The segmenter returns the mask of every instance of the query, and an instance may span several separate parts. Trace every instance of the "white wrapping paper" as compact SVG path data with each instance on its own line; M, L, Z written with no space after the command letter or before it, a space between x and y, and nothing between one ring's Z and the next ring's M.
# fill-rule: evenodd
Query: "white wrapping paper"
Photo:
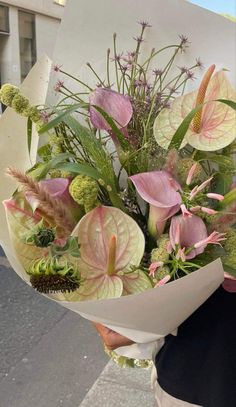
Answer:
M69 0L65 12L65 16L59 32L54 55L54 63L63 64L63 69L74 75L81 71L86 81L91 74L82 67L89 60L98 71L103 73L106 49L111 46L113 32L117 31L122 51L130 50L134 45L133 36L137 31L136 20L148 20L154 26L147 34L147 41L143 48L157 47L175 43L179 34L186 34L191 42L190 52L181 57L183 65L188 65L199 55L207 66L215 62L218 68L226 67L230 70L229 75L234 80L236 61L235 54L236 44L234 23L182 0L150 0L143 2L132 0L123 0L122 4L116 0L98 0L92 4L86 0ZM223 280L222 261L218 260L192 274L164 286L143 293L116 299L82 302L78 303L58 302L63 306L91 320L99 322L139 343L150 343L172 332L214 292ZM14 190L14 184L2 177L6 167L12 165L23 170L30 166L27 152L25 119L18 116L8 108L0 120L1 175L0 200L8 198ZM44 103L48 85L50 61L45 58L37 63L23 84L24 92L30 99L36 97L35 103ZM2 206L0 211L0 243L5 251L13 268L23 279L27 280L26 274L19 263L10 242ZM56 80L60 78L55 72L51 77L47 100L49 104L55 102L55 93L52 88ZM33 163L36 155L37 139L33 140L32 159ZM165 62L160 58L160 63Z

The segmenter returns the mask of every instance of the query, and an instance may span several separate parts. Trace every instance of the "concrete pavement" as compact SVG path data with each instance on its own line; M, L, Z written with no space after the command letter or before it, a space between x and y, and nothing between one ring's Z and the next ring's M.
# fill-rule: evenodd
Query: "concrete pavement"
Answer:
M0 407L78 407L108 361L96 332L89 322L38 294L25 284L10 267L6 259L0 256Z
M89 322L38 294L25 284L10 267L9 263L0 250L0 407L119 407L151 407L155 406L154 398L150 388L150 370L142 369L122 369L115 365L105 354L97 334Z
M156 407L156 404L153 393L150 388L150 376L151 372L150 369L146 369L118 368L111 360L107 365L83 400L79 407L152 407Z

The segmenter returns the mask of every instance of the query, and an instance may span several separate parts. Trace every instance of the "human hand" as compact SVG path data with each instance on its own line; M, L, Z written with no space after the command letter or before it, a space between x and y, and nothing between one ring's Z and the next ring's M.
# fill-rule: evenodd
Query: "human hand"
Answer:
M106 327L99 323L98 323L93 322L94 325L102 339L104 343L109 350L114 350L122 346L126 346L130 345L134 343L133 341L125 337Z

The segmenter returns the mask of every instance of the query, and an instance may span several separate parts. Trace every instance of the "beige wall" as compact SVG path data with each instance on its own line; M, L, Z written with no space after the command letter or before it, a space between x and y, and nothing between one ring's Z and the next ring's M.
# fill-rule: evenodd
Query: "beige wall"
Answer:
M60 24L60 21L44 15L39 14L37 15L36 16L36 37L37 59L38 57L39 59L42 54L47 54L51 59L52 57L56 39L57 32Z

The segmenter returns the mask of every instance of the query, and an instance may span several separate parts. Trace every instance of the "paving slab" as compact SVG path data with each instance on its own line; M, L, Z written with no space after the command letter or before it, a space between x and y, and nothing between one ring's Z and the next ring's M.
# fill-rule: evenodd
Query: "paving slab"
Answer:
M9 266L6 258L0 257L0 407L77 407L93 384L109 360L105 354L99 338L91 323L72 312L38 294L24 283Z
M104 369L95 383L85 397L79 407L141 407L145 406L152 407L156 407L156 403L150 385L150 381L151 369L141 369L121 368L114 364L111 360Z

